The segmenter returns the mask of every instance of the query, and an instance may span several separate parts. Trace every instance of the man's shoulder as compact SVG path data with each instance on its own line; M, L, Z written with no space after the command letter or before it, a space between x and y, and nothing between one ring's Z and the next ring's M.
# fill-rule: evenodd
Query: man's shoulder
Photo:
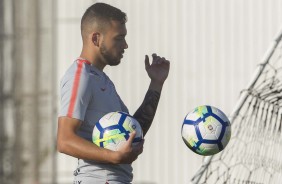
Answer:
M87 64L81 62L75 61L69 67L66 71L63 78L72 78L79 77L88 78L97 79L98 75L99 76L95 70L93 70L91 66Z
M93 84L97 82L99 80L99 76L95 74L96 73L91 70L91 67L84 64L81 65L80 63L76 62L74 62L67 70L61 79L61 87L62 87L67 84L68 84L70 85L75 83L84 84L85 86L89 86L88 85L93 87L94 86Z

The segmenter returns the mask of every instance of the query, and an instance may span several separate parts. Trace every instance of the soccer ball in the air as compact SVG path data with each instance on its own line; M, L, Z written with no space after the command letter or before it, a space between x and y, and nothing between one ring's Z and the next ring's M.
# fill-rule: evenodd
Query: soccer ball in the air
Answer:
M183 122L182 128L181 132L183 140L188 147L193 151L198 154L207 156L208 155L212 155L217 153L223 150L229 142L231 134L231 126L230 122L227 117L222 111L217 108L207 105L203 105L205 106L200 106L195 108L194 110L187 114Z
M133 131L136 131L136 135L133 141L133 145L138 143L139 142L143 139L143 134L142 129L140 125L137 120L128 114L123 112L110 112L102 117L95 125L92 135L92 140L97 146L109 149L115 151L117 151L120 146L127 141L130 135Z

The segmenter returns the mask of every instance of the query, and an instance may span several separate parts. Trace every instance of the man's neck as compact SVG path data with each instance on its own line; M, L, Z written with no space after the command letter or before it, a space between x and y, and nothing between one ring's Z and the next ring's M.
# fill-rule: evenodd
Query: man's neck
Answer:
M82 51L81 56L80 54L80 58L84 59L88 61L94 66L101 71L103 71L103 70L105 66L101 61L100 63L100 59L94 56L96 55L92 54L87 54L87 52Z

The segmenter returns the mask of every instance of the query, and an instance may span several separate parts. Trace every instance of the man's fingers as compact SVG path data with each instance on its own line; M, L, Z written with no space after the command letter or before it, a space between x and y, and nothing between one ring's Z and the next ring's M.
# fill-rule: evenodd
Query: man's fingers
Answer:
M152 56L153 59L152 64L160 64L165 63L169 64L170 63L165 57L161 57L159 56L155 53L153 53ZM145 60L146 66L146 67L150 66L149 61L149 59L147 55L146 56Z
M143 152L144 140L145 142L144 138L142 141L138 143L137 147L137 151L138 155L142 153Z
M136 131L135 131L131 133L129 139L128 138L128 143L131 145L136 135Z
M170 64L170 61L169 60L165 60L165 63Z
M150 66L149 59L148 55L145 55L145 68L149 67Z
M153 53L155 54L152 54L152 58L153 58L152 64L157 64L159 59L160 59L159 55L158 57L157 54Z

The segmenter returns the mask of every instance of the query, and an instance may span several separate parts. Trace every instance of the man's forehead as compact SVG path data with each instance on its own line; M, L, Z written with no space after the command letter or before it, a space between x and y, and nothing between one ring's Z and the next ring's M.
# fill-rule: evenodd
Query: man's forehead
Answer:
M119 33L119 34L126 35L127 33L126 24L119 21L112 20L110 24L111 24L111 30L112 30Z

